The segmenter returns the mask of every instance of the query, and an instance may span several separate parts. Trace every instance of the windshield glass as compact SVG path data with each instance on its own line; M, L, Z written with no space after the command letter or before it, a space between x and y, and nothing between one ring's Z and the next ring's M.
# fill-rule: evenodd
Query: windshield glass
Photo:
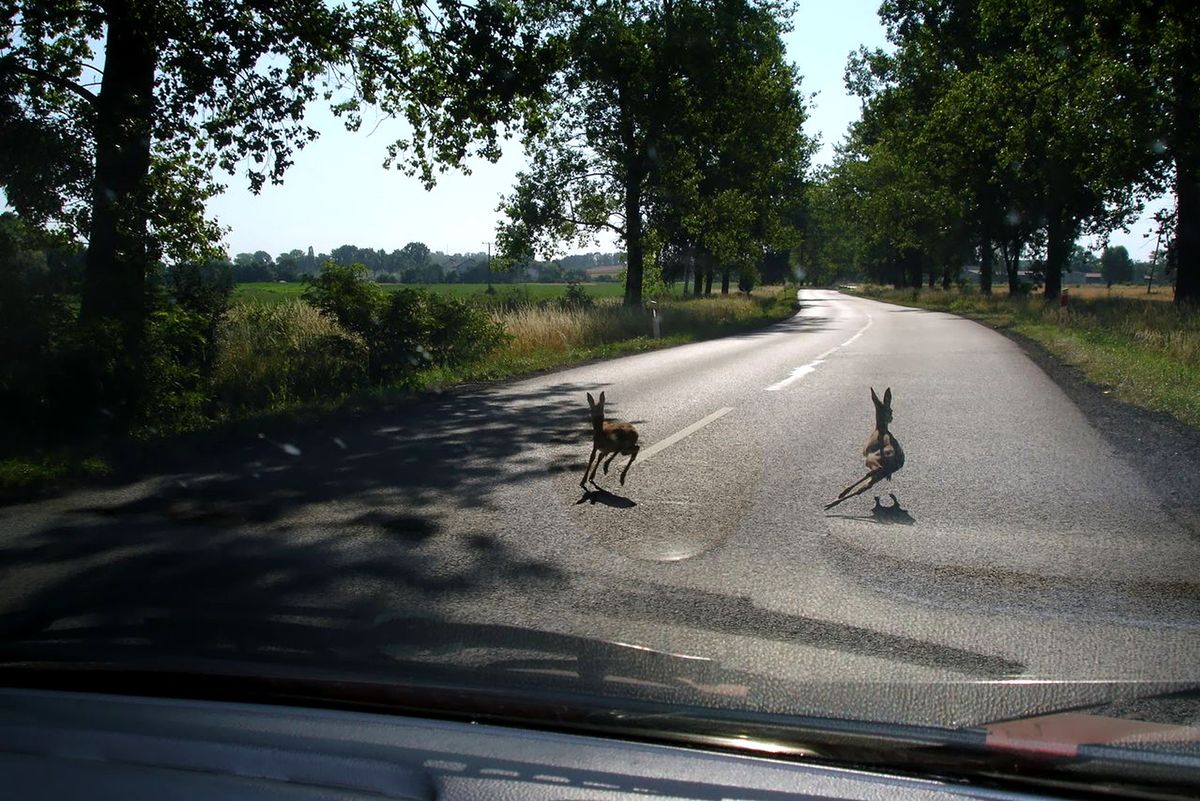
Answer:
M1146 2L777 2L773 0L499 0L110 3L13 1L4 15L0 70L0 665L99 671L130 670L451 686L661 710L721 710L731 722L769 715L977 732L987 747L1062 756L1085 747L1194 753L1200 657L1200 315L1200 31L1189 7Z

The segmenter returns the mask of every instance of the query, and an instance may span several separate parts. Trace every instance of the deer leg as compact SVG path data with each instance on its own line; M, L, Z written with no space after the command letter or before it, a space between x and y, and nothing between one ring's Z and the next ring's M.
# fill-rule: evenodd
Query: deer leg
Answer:
M626 475L630 467L634 461L641 447L635 445L632 449L629 460L623 470L620 476L620 484L623 486L625 482Z
M591 471L593 461L596 455L596 448L593 444L593 448L587 465L580 483L581 487L586 489L589 471Z
M609 467L611 463L614 459L617 454L618 456L618 451L613 451L605 462L604 461L603 470L606 475L609 471Z
M847 487L840 493L838 497L841 498L847 497L849 492L873 477L876 471L870 471L863 478Z
M598 471L604 458L604 453L605 452L601 451L598 458L596 459L595 464L592 468L590 480L594 485L597 471Z
M856 491L846 495L848 491L862 482L857 482L842 493L836 500L825 506L826 511L838 505L842 502L865 492L872 488L879 480L878 476L867 475L870 481Z

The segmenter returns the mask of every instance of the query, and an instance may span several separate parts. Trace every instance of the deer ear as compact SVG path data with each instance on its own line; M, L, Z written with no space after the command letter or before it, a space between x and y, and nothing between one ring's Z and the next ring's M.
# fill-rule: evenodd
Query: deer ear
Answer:
M605 393L606 392L602 391L599 396L599 404L603 405L605 402Z
M591 393L586 393L588 403L590 408L594 408L596 404L594 399Z
M892 399L892 393L890 387L885 390L884 399L884 404L890 407Z
M870 390L872 400L877 407L882 404L876 393L872 387Z

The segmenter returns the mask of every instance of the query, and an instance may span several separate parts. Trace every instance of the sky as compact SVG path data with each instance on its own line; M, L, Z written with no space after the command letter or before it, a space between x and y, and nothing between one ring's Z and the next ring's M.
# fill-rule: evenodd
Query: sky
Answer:
M428 193L417 179L382 167L386 145L404 133L398 122L365 118L361 132L350 133L325 109L313 107L307 122L321 132L321 138L298 153L281 186L266 186L257 197L247 190L244 178L222 176L227 192L210 202L209 209L229 230L225 242L230 254L263 250L274 255L296 248L325 252L344 244L393 250L415 240L447 253L483 251L494 237L500 197L510 191L524 162L518 141L507 142L502 158L495 165L480 159L470 163L471 174L445 173ZM849 124L860 116L860 101L845 91L843 76L848 55L861 45L884 46L885 36L876 14L880 0L800 0L790 33L785 37L789 58L800 68L802 92L815 95L806 129L823 143L813 163L829 163ZM1150 258L1155 240L1141 236L1150 226L1144 219L1131 234L1114 234L1111 244L1124 244L1135 258ZM612 250L619 247L610 239L604 239L593 249Z

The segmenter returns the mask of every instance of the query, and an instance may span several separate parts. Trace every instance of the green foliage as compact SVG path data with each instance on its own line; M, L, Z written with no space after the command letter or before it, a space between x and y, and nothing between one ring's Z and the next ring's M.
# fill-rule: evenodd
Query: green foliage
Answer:
M181 305L171 309L154 312L148 322L145 344L146 376L143 388L144 397L137 399L138 419L134 428L135 432L153 435L165 432L187 431L202 427L208 422L208 366L212 360L215 343L210 319Z
M330 262L323 267L320 275L308 282L303 299L362 338L368 347L370 379L377 383L402 382L427 364L447 366L470 362L498 346L503 338L503 329L492 320L483 305L407 287L389 292L370 280L364 265L342 266Z
M206 366L210 365L215 354L217 330L220 321L230 304L234 287L232 269L228 263L221 261L211 261L205 264L181 263L173 266L168 273L168 284L171 302L181 310L196 316L203 326L205 340L203 362Z
M466 300L405 288L393 294L372 340L373 352L380 377L391 382L402 380L428 365L451 367L474 362L501 345L505 338L503 325L492 318L482 305Z
M577 282L572 282L568 284L565 295L560 301L561 306L566 309L589 309L594 307L595 302L592 296L588 294L587 290Z
M305 0L278 3L127 0L119 3L63 3L50 0L13 0L0 19L0 187L8 203L40 228L53 227L89 240L79 315L89 321L120 320L113 349L119 372L101 381L108 411L127 421L137 417L137 399L152 367L143 349L156 349L144 284L156 263L214 259L222 228L207 216L208 201L220 191L213 172L242 173L253 191L282 179L296 152L318 135L304 120L309 105L321 98L355 130L366 107L406 120L407 136L387 147L386 160L433 185L435 170L461 166L470 155L499 158L498 142L520 125L538 129L546 76L560 56L557 38L542 0L484 0L476 3L436 0L420 7L391 0L360 0L348 5Z
M305 280L306 287L302 299L334 319L345 328L369 340L373 336L379 316L387 302L385 292L378 284L369 279L366 266L359 264L344 266L328 261L322 266L320 275Z
M1016 290L1018 261L1034 249L1044 256L1047 296L1056 295L1076 237L1083 232L1104 233L1122 225L1138 210L1136 189L1153 163L1142 117L1146 114L1144 76L1106 42L1105 31L1121 27L1124 10L1107 3L1065 3L1052 0L917 3L898 1L883 3L880 12L894 48L891 53L862 51L851 60L849 81L865 100L864 113L833 170L832 180L846 186L831 193L845 209L846 230L840 233L860 270L872 278L901 285L921 283L922 274L952 278L959 265L978 257L989 279L996 250L1005 258L1010 287Z
M648 1L601 6L569 23L567 43L573 57L556 76L546 136L525 142L530 165L500 207L507 217L497 231L502 264L521 263L564 242L585 243L604 231L616 234L627 245L626 304L640 305L644 284L651 287L661 280L650 274L656 267L690 258L699 248L725 267L757 263L766 247L791 247L797 240L792 219L812 144L801 131L805 113L795 70L785 62L782 40L784 10L774 2L689 0L662 4Z
M430 361L435 365L448 366L475 362L500 346L506 339L503 324L496 320L477 304L465 300L433 294L429 294L426 299L431 308L433 323L429 332Z
M1105 247L1100 258L1100 268L1106 283L1110 286L1115 283L1125 283L1133 280L1133 263L1125 246Z

